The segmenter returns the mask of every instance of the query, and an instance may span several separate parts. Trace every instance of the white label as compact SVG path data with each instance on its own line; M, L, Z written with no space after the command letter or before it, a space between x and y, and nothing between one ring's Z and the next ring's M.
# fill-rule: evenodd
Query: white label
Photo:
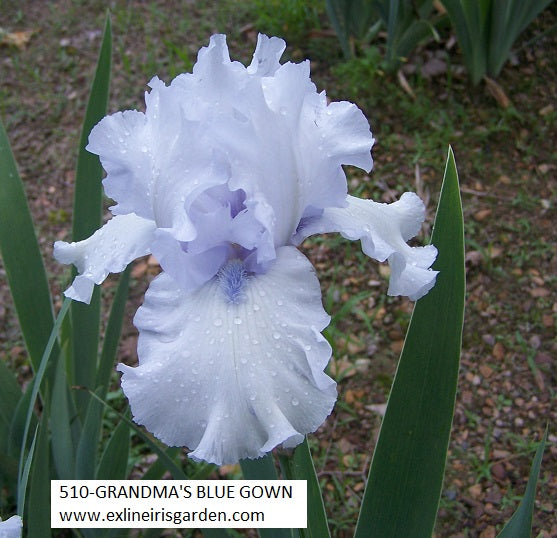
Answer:
M307 482L303 480L284 480L276 481L254 480L218 480L188 481L166 480L52 480L51 485L51 528L279 528L307 528Z

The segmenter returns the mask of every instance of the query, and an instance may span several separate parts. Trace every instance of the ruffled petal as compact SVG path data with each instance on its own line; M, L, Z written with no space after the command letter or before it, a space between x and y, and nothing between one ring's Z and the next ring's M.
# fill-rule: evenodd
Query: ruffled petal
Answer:
M417 194L406 192L398 201L391 204L379 203L350 196L347 197L348 206L344 208L326 208L321 215L303 220L293 240L296 245L311 235L318 233L340 232L343 237L352 240L361 240L362 249L365 254L379 261L388 260L391 267L391 275L388 293L392 295L404 295L413 300L417 300L428 292L433 286L438 272L430 269L437 255L437 249L432 245L421 247L411 247L405 242L418 233L425 216L425 207Z
M183 107L185 97L180 88L174 86L168 87L155 76L149 83L151 91L145 94L146 112L128 111L107 116L96 125L90 135L87 150L99 156L107 174L103 182L106 194L118 203L110 209L116 215L135 213L144 218L155 220L159 228L166 229L178 240L186 242L195 238L196 230L188 214L188 209L199 194L212 187L226 183L229 177L229 167L224 155L210 144L211 134L204 124L186 116Z
M107 176L103 181L105 193L118 203L111 208L114 214L120 214L135 213L144 218L153 218L151 195L153 189L154 179L153 175L154 168L151 147L151 131L147 118L142 112L128 110L123 112L118 112L104 118L94 127L89 136L89 142L86 148L91 153L99 155Z
M303 440L304 434L315 431L330 413L336 399L336 385L323 371L331 356L331 348L320 333L330 321L322 306L320 286L309 261L293 247L283 247L277 250L277 259L266 274L248 276L241 261L230 261L217 276L192 294L183 293L168 274L163 273L153 281L134 321L140 332L138 345L139 367L120 366L123 388L130 402L135 421L142 424L168 445L189 447L193 458L219 464L232 463L244 458L258 458L278 445L294 446Z
M23 525L22 520L20 516L15 515L4 521L0 520L0 538L20 538L22 534L22 529Z
M75 265L79 274L75 279L73 283L65 292L66 296L89 304L95 283L101 284L108 274L122 271L130 262L136 258L150 253L156 227L153 221L139 217L133 213L125 215L115 216L91 236L83 241L69 243L57 241L54 246L54 257L61 263Z
M286 48L286 44L284 40L276 37L269 37L259 33L256 47L251 64L247 68L248 74L256 74L259 76L272 76L280 66L280 59Z

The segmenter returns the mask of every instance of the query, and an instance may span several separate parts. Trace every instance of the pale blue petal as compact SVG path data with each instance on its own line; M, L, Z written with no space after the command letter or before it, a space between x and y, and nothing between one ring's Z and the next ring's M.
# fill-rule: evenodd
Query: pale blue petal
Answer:
M320 285L308 260L293 247L284 247L277 250L277 259L265 275L244 274L241 265L224 266L219 275L193 293L184 294L169 275L163 273L153 281L134 321L140 333L138 345L139 367L120 366L123 388L130 402L135 421L143 425L169 446L188 446L191 457L219 464L232 463L244 458L258 458L280 444L292 446L302 441L305 434L316 430L330 413L336 398L335 384L323 371L331 357L331 348L320 333L330 320L322 307Z
M152 221L133 214L119 215L114 217L87 239L77 242L70 243L57 241L54 246L54 257L61 263L75 265L79 274L65 294L73 299L87 303L90 301L94 286L103 282L108 274L120 272L132 261L136 258L150 253L155 234L156 224Z
M275 37L270 38L263 34L259 34L256 47L251 64L247 68L248 73L260 76L272 76L280 66L280 59L286 47L286 43L282 39Z
M233 248L227 244L220 244L196 253L187 252L187 244L181 243L164 230L156 230L154 240L151 246L151 251L161 266L185 292L191 292L203 285L215 275L231 254Z
M350 196L347 197L347 208L326 208L321 215L303 220L292 242L298 244L311 235L319 233L340 232L343 237L352 240L361 240L362 249L365 254L379 261L389 260L391 268L391 275L388 293L392 295L405 295L415 300L426 294L433 286L438 272L430 269L437 255L437 249L432 245L421 247L411 247L405 242L418 233L425 216L425 207L417 195L408 192L403 194L399 201L389 204L379 203L369 200L364 200Z
M0 538L20 538L22 535L22 530L23 524L22 520L20 516L15 515L4 521L0 520Z

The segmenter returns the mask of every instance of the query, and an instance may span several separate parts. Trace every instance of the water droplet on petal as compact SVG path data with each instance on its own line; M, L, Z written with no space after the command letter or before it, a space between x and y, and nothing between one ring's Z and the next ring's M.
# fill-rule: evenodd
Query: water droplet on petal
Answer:
M221 319L215 319L213 323L213 324L218 327L223 325L221 324L223 323Z
M273 334L273 338L276 340L280 339L281 337L280 333L276 332L274 333Z
M295 398L294 397L291 401L291 404L294 406L298 406L299 404L299 400Z
M242 319L238 317L234 318L234 323L235 325L239 325L242 324Z

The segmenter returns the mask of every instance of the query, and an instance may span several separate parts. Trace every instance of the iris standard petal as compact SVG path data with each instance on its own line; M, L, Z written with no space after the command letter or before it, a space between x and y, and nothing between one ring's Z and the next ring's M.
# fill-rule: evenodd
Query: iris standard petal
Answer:
M268 232L261 237L258 247L266 250L288 244L300 220L311 208L340 207L344 205L347 192L346 178L341 165L349 164L371 169L372 163L370 151L374 141L365 116L355 105L345 102L328 104L324 91L318 94L310 76L310 62L278 64L278 58L282 48L281 41L261 36L253 62L247 70L241 71L236 63L221 59L224 55L219 51L219 60L212 71L205 70L206 77L202 83L219 85L219 80L225 80L229 90L212 108L211 129L213 143L223 151L230 163L230 190L241 190L246 193L246 205ZM265 238L272 240L271 246L262 242ZM225 41L219 41L220 46L225 46Z
M79 273L70 287L65 291L65 295L76 300L89 303L92 295L94 284L101 284L108 274L122 271L128 264L136 258L150 253L156 227L155 223L151 220L142 218L133 214L115 216L91 236L83 241L69 243L57 241L54 246L54 257L61 263L75 265Z
M118 112L104 118L94 127L89 136L89 142L86 149L90 152L99 156L107 175L103 182L105 193L118 203L111 208L114 214L120 214L135 213L144 218L153 218L152 204L150 198L153 187L153 160L150 148L152 141L151 130L146 117L142 112L128 110L123 112Z
M178 241L188 241L195 238L196 230L188 214L188 209L198 195L208 189L227 182L229 167L221 152L210 145L211 131L196 119L186 117L183 107L185 97L179 87L168 87L155 76L149 83L151 91L145 94L146 112L128 111L107 116L92 129L87 150L98 155L107 173L103 183L106 194L118 203L110 209L116 215L132 213L155 221L158 228L167 229Z
M171 277L163 273L152 282L134 321L140 333L138 345L139 366L133 368L120 364L123 388L130 402L135 421L142 424L168 445L190 447L191 457L219 464L236 462L243 458L258 458L278 445L294 446L303 440L304 434L316 430L330 413L336 399L336 385L323 371L331 356L331 348L320 333L330 320L321 303L320 286L309 261L294 247L283 247L277 250L277 258L266 274L248 275L241 261L233 260L223 267L218 275L192 294L185 294L179 290Z
M260 76L272 76L280 66L280 59L286 48L285 41L277 37L269 37L259 33L256 48L251 63L247 69L249 74L256 74Z
M361 240L362 249L365 254L379 261L389 260L391 268L391 275L388 294L393 295L407 295L411 300L416 300L426 294L433 286L438 272L429 269L437 256L437 249L432 245L421 247L411 247L405 242L418 233L425 216L425 206L416 194L407 192L396 202L389 204L360 199L352 196L347 197L347 208L326 208L321 215L303 220L293 240L296 245L309 236L317 233L340 232L343 237L352 240Z

